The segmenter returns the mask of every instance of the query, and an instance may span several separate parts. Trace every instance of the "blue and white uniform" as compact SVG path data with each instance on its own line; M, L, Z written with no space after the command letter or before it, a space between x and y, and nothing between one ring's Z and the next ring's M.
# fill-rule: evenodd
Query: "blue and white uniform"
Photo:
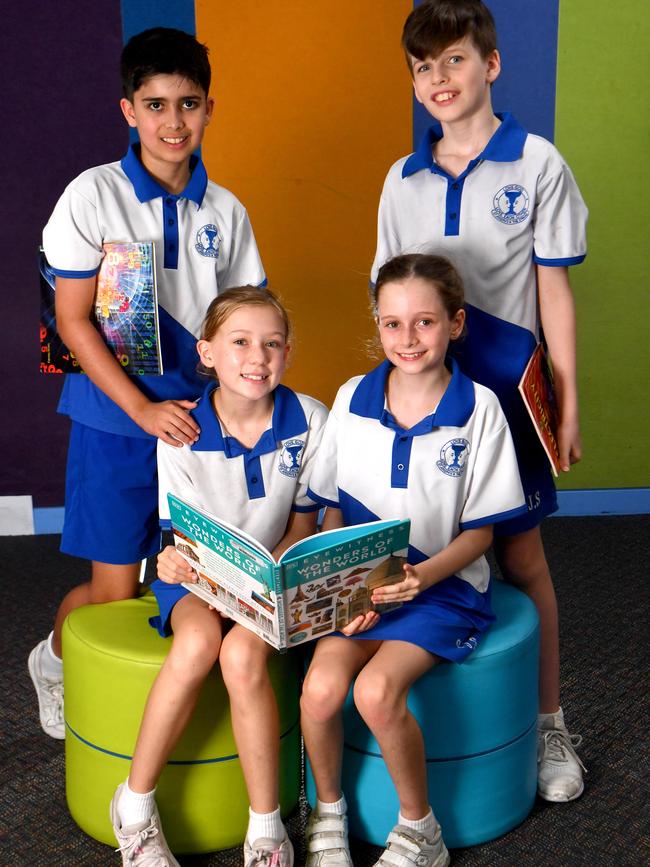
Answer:
M194 445L177 448L158 441L158 457L161 525L166 529L170 527L167 494L171 493L243 530L271 551L283 537L290 513L317 511L319 506L307 493L308 484L327 417L327 408L317 400L280 385L274 390L274 406L271 426L251 449L246 448L223 429L212 405L212 397L217 384L213 381L206 389L199 405L192 413L201 428L200 438ZM155 624L164 636L170 634L169 620L173 606L188 591L179 585L156 581L152 586L162 614Z
M43 241L46 256L56 276L80 278L95 276L101 264L104 242L153 241L155 249L163 375L138 377L134 381L151 400L192 399L203 391L203 382L196 372L196 344L208 304L222 291L235 285L261 285L266 279L246 210L229 191L208 180L203 162L192 156L190 181L183 192L175 196L163 189L145 170L133 145L121 161L85 170L65 189L44 230ZM68 375L58 410L81 423L109 432L144 438L150 437L85 376Z
M439 124L431 126L415 153L394 163L386 177L379 208L377 250L371 276L375 282L380 265L397 254L419 252L449 257L460 273L466 289L467 337L452 343L451 350L466 374L496 392L512 429L530 513L511 527L511 533L537 525L543 517L557 508L555 491L546 459L517 391L517 384L540 336L535 265L566 266L578 264L585 258L587 209L568 166L553 145L539 136L528 134L510 114L504 114L500 125L481 154L456 178L435 163L431 149L442 134Z
M526 510L509 429L496 396L488 389L469 380L452 361L452 378L436 410L406 431L398 425L386 406L385 389L391 366L387 360L367 375L354 377L340 388L329 417L309 485L309 494L320 503L341 509L346 526L376 519L411 518L409 562L417 565L448 546L461 531L512 518ZM382 615L378 625L357 638L408 640L444 658L460 662L477 644L480 634L494 620L490 603L490 571L484 556L430 588L395 611Z
M46 256L56 276L81 279L98 274L105 242L153 241L155 250L163 376L138 376L132 380L153 401L197 398L205 384L197 373L196 343L207 307L220 291L236 285L265 283L265 276L246 210L230 192L208 180L204 166L197 157L190 158L191 177L184 191L176 196L166 191L151 177L139 160L137 146L132 146L121 161L89 169L72 181L61 196L42 235ZM154 437L145 432L84 375L67 375L58 409L73 421L68 457L65 521L60 549L71 554L107 563L133 563L158 551L159 541ZM139 464L137 481L131 484L127 466Z

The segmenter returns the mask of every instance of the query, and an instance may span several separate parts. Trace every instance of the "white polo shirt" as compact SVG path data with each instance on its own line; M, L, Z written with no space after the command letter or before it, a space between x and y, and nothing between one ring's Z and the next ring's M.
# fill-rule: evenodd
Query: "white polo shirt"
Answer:
M327 408L317 400L280 385L274 390L274 407L271 426L252 449L247 449L223 431L212 405L212 392L219 386L213 381L205 390L198 407L191 413L201 427L200 439L193 445L176 448L158 440L159 510L162 528L170 528L170 519L167 493L174 494L247 532L270 550L282 539L290 511L306 512L318 510L319 506L306 492L327 417Z
M451 346L467 375L495 390L499 397L517 383L538 339L539 327L535 265L564 266L578 264L585 258L587 209L568 166L553 145L539 136L530 134L507 112L482 153L455 179L433 161L432 146L443 134L439 125L431 126L415 153L394 163L386 177L379 208L377 249L370 279L375 283L380 265L397 254L418 252L442 255L452 260L465 284L467 307L467 337Z
M308 490L315 501L341 509L346 525L378 519L411 518L409 561L417 564L443 549L463 530L508 519L526 512L510 431L495 394L470 380L453 364L452 378L436 410L409 430L400 428L386 406L385 388L391 365L387 360L365 376L354 377L341 387L329 416ZM480 592L485 592L489 582L489 566L483 556L456 574Z
M197 359L195 346L207 307L220 291L233 286L264 284L266 280L246 209L229 191L208 180L203 163L195 156L190 160L191 176L186 188L179 196L168 193L145 170L133 145L121 161L89 169L70 183L59 200L42 235L45 254L56 276L79 278L94 276L99 269L105 242L153 241L155 247L161 344L164 375L137 377L137 384L151 400L193 399L203 391L203 382L195 373ZM141 437L149 437L84 375L67 376L58 410L84 424L110 432Z

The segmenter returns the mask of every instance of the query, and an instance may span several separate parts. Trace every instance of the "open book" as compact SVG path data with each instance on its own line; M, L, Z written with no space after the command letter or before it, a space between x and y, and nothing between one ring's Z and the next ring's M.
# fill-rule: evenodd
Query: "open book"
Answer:
M157 295L156 291L154 247L152 242L104 243L104 255L99 269L93 315L94 322L108 347L128 374L134 376L162 374L162 360L160 352ZM61 340L56 328L55 307L55 276L41 248L39 255L41 302L40 339L41 349L40 370L44 373L83 373L77 359Z
M381 613L398 606L374 606L370 598L374 588L403 580L410 526L410 520L385 520L328 531L304 539L288 548L276 562L271 553L246 533L168 493L172 527L176 548L198 574L198 582L183 585L220 611L257 634L277 649L285 649L342 628L358 616L372 609Z
M552 372L544 345L539 343L533 353L522 375L518 387L538 436L549 460L554 476L558 478L560 467L559 449L557 440L558 418Z

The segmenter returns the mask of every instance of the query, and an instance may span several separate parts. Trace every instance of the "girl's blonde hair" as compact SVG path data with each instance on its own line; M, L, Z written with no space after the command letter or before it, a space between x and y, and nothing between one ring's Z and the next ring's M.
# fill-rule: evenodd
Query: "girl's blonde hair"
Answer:
M218 330L233 312L244 306L270 306L276 310L284 325L286 343L290 344L292 340L292 330L288 313L276 295L266 288L248 285L239 287L233 287L221 293L210 303L203 322L201 334L201 339L208 340L213 339Z

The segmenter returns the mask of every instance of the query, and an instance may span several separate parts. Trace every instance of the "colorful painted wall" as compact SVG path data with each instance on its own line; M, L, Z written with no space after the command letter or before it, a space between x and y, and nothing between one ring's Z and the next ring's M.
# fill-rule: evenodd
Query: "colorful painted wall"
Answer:
M39 1L27 21L19 8L4 15L18 122L10 144L5 189L17 209L2 220L2 347L7 424L0 425L0 446L6 459L0 472L0 495L33 493L37 507L62 505L66 420L54 414L59 383L37 373L37 283L33 252L51 208L66 183L85 167L120 157L128 140L119 115L117 61L123 37L157 23L193 29L210 46L215 76L216 117L202 151L211 176L234 191L248 207L272 287L279 291L294 314L298 341L289 383L330 402L339 383L369 365L364 346L371 332L366 300L368 274L374 251L376 208L385 171L394 160L410 151L424 119L413 111L410 83L399 46L400 30L411 0L326 0L318 4L271 0L243 4L209 1L96 0L92 18L80 19L74 0ZM648 368L648 294L642 270L649 174L643 169L648 123L644 92L649 24L642 0L568 0L527 3L516 0L488 0L497 18L505 72L493 91L496 109L511 108L530 130L552 138L571 165L591 210L588 260L572 273L580 319L579 352L585 458L560 485L589 491L593 510L649 510L650 468L646 445L649 417L646 380Z

